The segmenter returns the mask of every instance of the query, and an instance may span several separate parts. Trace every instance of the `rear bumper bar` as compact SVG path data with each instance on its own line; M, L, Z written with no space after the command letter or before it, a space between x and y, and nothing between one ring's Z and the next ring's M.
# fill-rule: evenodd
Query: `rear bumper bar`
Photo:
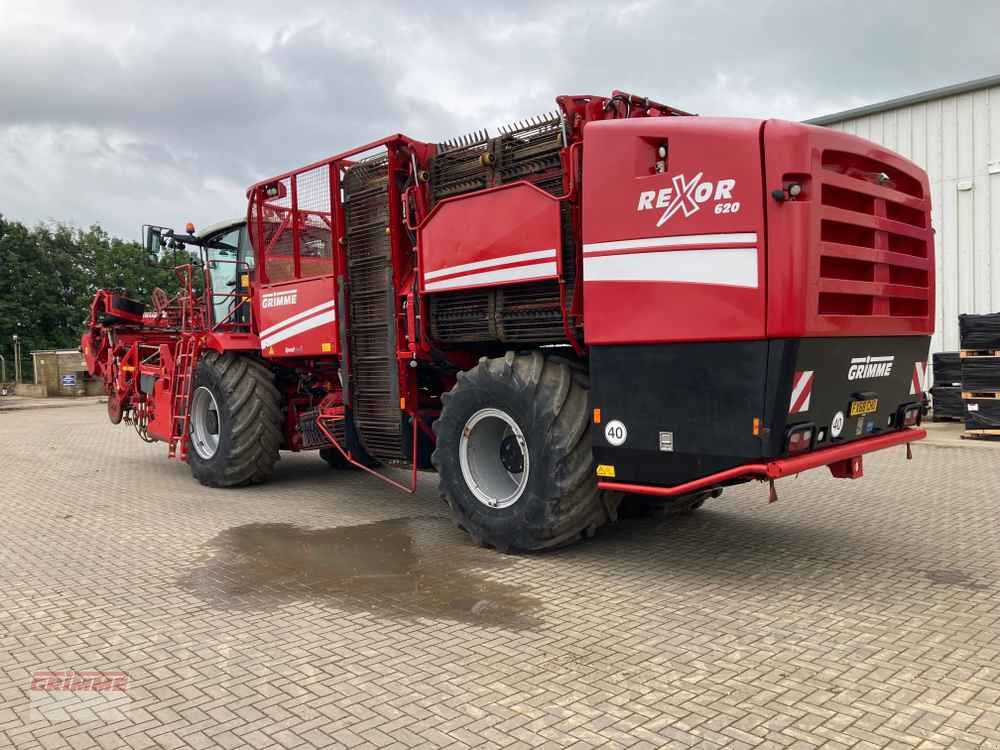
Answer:
M765 463L755 463L742 465L676 486L666 487L603 481L597 482L600 489L668 497L683 495L735 479L745 478L776 479L800 473L806 470L849 460L868 453L898 445L910 443L925 438L927 434L923 428L909 428L900 431L858 440L842 445L822 449L798 456L778 459Z

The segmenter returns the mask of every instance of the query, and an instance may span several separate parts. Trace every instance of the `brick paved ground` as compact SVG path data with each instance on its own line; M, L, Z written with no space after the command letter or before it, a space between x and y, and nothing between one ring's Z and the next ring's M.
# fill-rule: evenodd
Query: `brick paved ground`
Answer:
M918 447L908 466L901 450L868 459L862 482L835 481L818 472L779 483L781 501L768 507L761 486L738 488L688 518L622 523L589 543L551 554L513 558L474 548L448 522L429 480L414 498L395 493L363 476L328 471L315 455L287 456L267 487L214 492L193 484L185 466L166 461L164 446L144 446L125 428L107 425L100 405L0 413L0 519L0 744L16 748L426 746L523 747L540 744L613 747L877 747L1000 747L1000 449L941 445ZM113 722L31 721L28 686L32 670L60 668L126 670L132 675L130 719Z

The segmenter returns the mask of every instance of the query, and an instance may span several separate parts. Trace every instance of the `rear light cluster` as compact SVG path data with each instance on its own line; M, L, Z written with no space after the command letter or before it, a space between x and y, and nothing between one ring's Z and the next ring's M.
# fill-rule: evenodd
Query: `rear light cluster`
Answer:
M922 413L922 406L919 404L910 404L900 408L896 421L897 426L904 427L912 427L920 424Z
M786 439L786 449L789 454L796 454L805 452L811 449L814 443L815 429L813 425L809 424L792 426L788 431Z
M826 439L826 432L823 428L818 429L811 423L793 425L786 432L785 449L789 455L793 455L806 452L814 448ZM890 425L894 425L898 428L906 428L918 426L921 421L923 411L921 403L910 403L900 407Z

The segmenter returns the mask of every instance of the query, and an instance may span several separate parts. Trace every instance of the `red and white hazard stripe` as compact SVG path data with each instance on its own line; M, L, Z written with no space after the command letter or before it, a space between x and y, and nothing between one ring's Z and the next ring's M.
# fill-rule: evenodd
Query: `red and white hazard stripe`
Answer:
M911 379L911 384L909 392L910 395L918 395L923 393L927 390L928 366L928 362L915 362L913 372Z
M463 287L483 286L520 281L528 281L554 277L558 274L557 259L557 249L551 248L513 254L426 271L423 275L426 291L438 291Z
M333 323L336 319L335 306L336 302L331 300L298 313L260 331L260 346L262 350L289 338L328 323Z
M800 371L795 373L793 381L793 387L791 396L789 413L792 414L806 412L809 410L814 379L814 371Z

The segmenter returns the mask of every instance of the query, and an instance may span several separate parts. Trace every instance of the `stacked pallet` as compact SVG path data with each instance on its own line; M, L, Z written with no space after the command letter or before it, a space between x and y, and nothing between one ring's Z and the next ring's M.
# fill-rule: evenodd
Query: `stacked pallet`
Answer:
M934 386L930 389L933 411L933 421L964 420L965 411L962 399L961 368L961 361L960 352L947 352L933 354L933 378Z
M1000 438L1000 314L985 315L962 315L959 319L961 342L962 396L965 412L966 435L973 437L985 437Z

